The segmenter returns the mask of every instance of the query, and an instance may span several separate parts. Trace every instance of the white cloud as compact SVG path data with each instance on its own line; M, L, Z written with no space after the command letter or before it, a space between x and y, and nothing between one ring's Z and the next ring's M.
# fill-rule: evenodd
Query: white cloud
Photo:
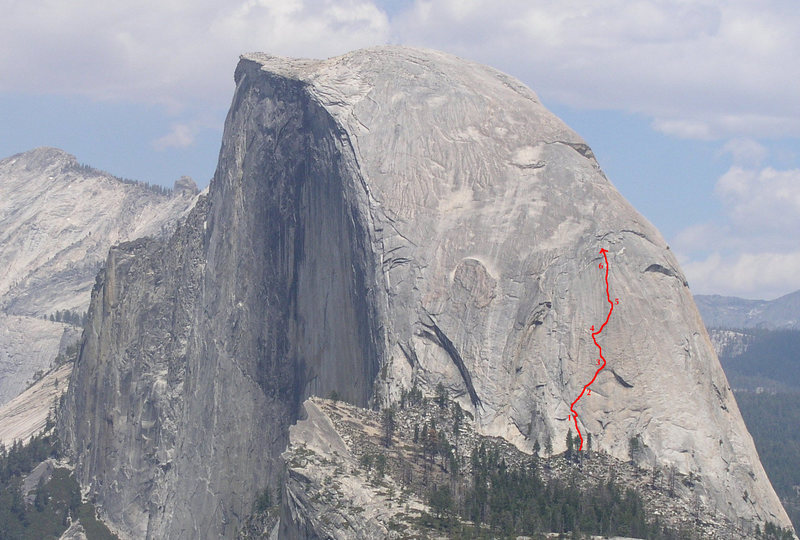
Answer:
M768 149L758 142L751 138L744 137L729 140L722 148L722 154L730 154L735 165L746 166L758 166L765 160L768 155Z
M168 148L185 148L191 145L195 139L195 130L185 124L173 124L169 133L153 141L153 147L157 150L164 150Z
M233 69L240 53L256 50L264 50L286 55L327 57L355 48L383 42L388 34L388 19L372 2L356 0L240 0L236 2L218 2L211 0L145 0L98 3L87 0L56 2L49 0L31 0L4 7L0 23L0 91L76 93L104 99L117 99L166 104L178 108L188 102L225 103L231 94Z
M776 297L800 288L800 252L798 242L800 235L800 169L780 170L768 167L758 169L733 166L716 182L715 193L724 206L725 224L710 223L694 225L683 230L674 239L673 244L694 293L714 293L750 297ZM759 148L748 143L732 144L732 152L744 149L747 156L754 152L760 154Z
M474 0L466 13L456 1L431 2L418 0L411 11L394 23L394 34L414 43L446 48L461 55L491 63L527 81L547 102L553 100L584 108L612 108L651 116L655 126L674 136L699 139L793 135L800 134L800 103L796 98L796 81L800 79L800 61L794 52L800 48L800 10L795 2L780 0L755 3L749 1L615 0L600 3L593 0L515 0L499 3L487 0Z
M718 294L738 296L747 298L772 299L800 288L800 251L782 253L757 251L758 246L750 246L755 250L724 256L717 252L712 253L704 259L681 264L694 294Z
M723 201L736 232L749 236L754 235L762 236L773 233L778 235L783 242L797 242L797 237L800 232L800 169L780 171L767 167L760 170L745 169L734 165L717 182L715 192Z
M660 119L656 118L652 124L653 128L663 133L685 139L708 140L714 139L712 128L708 122L694 119L684 120L686 119Z
M211 0L124 0L113 2L30 0L8 3L0 20L0 90L23 92L55 92L168 104L176 110L190 101L222 105L230 98L232 69L240 52L258 50L293 56L329 57L358 47L393 42L439 48L492 65L519 76L547 101L556 101L579 107L615 109L644 114L654 119L654 127L675 136L700 139L800 135L800 101L795 98L800 72L800 8L794 0L733 0L722 3L715 0L515 0L416 0L390 20L376 0L241 0L218 2Z

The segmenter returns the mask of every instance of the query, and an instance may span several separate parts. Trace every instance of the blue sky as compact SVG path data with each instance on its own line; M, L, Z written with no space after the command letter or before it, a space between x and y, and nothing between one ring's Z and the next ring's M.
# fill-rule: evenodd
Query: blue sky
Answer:
M259 50L287 56L329 57L363 46L391 43L437 48L496 67L519 78L539 94L543 102L587 140L613 184L659 229L678 255L693 291L770 299L800 288L800 68L800 2L784 0L718 2L710 0L505 0L456 0L383 2L366 0L234 0L222 3L209 0L120 0L102 8L90 1L31 0L4 5L0 28L0 157L44 145L62 147L84 162L121 176L167 185L186 173L205 186L214 172L224 120L233 90L233 70L240 52Z

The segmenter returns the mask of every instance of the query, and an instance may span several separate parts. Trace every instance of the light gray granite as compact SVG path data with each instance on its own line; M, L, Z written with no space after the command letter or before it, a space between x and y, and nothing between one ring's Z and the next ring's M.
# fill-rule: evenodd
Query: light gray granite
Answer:
M481 433L503 437L525 451L550 438L556 451L563 450L570 404L597 369L590 327L602 323L608 310L599 249L608 249L610 295L621 300L600 338L609 365L577 407L583 433L592 433L595 447L626 460L632 436L643 443L638 460L696 474L704 492L702 502L729 517L791 525L760 463L679 266L659 232L630 206L603 174L586 142L542 106L535 94L506 74L438 52L382 46L323 61L284 59L261 54L244 55L236 71L236 90L225 128L218 168L209 192L170 239L138 241L113 248L92 296L90 330L73 374L60 429L76 462L76 475L100 499L105 518L132 538L231 536L261 489L282 482L279 456L305 397L332 393L360 406L390 404L415 383L431 394L440 381L475 418Z

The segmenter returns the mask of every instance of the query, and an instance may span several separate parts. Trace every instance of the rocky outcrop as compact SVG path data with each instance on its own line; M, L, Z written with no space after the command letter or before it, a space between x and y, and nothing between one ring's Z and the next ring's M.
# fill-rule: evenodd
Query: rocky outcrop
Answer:
M77 521L72 523L62 535L59 540L87 540L86 532L80 521Z
M86 340L72 378L61 430L75 457L77 477L97 494L110 521L131 537L231 536L260 489L277 483L282 471L279 456L286 446L288 430L305 395L335 391L354 403L367 405L381 356L372 298L364 293L374 274L365 221L355 210L352 163L341 157L346 150L328 113L309 102L300 82L260 75L258 67L244 64L237 72L238 86L226 125L219 165L208 198L203 198L168 242L149 240L124 244L112 250L93 294Z
M25 390L28 385L34 381L37 373L44 373L51 368L57 356L64 353L67 347L77 342L80 337L80 329L70 325L24 316L10 316L0 313L0 405L7 403Z
M713 539L748 538L754 536L754 523L743 520L731 520L699 501L698 492L703 489L689 475L682 475L673 469L643 469L628 461L621 461L601 452L585 450L580 459L570 459L563 454L534 456L524 453L503 439L483 436L475 431L475 424L466 417L455 428L456 408L448 401L444 407L434 403L406 403L404 407L392 409L393 435L387 447L382 413L363 409L341 402L313 397L303 404L302 420L290 429L289 447L282 455L287 471L284 493L280 500L279 538L283 539L444 538L472 537L467 531L475 524L465 520L463 509L469 507L469 493L473 488L476 453L485 451L510 471L536 471L546 503L555 499L559 485L573 485L579 492L590 493L600 485L617 484L636 492L649 522L657 520L676 537ZM431 489L447 486L454 499L450 515L452 523L442 531L430 517L437 512L429 506ZM426 452L425 434L419 427L439 427L437 439L448 441L452 458L440 460ZM534 518L534 529L524 531L531 537L541 534L559 535ZM509 505L515 508L524 508L522 493ZM481 532L487 536L500 531L490 525ZM550 511L538 508L532 511L547 515ZM467 526L459 532L455 523Z
M199 192L197 185L191 177L187 176L183 176L174 182L173 191L176 194L193 196L198 194Z
M47 318L59 311L72 310L78 317L86 311L95 276L112 244L147 235L158 235L170 231L176 222L194 203L197 188L191 180L179 180L173 195L150 189L141 184L123 181L106 173L78 163L75 157L55 148L39 148L0 160L0 307L0 405L15 397L37 371L49 369L56 355L80 336L80 329L40 318Z
M288 468L282 501L278 537L284 540L303 540L313 538L351 539L424 537L417 529L414 519L421 510L430 510L416 495L404 493L404 485L387 475L376 482L359 462L340 433L333 424L324 403L307 400L303 406L303 419L290 429L290 444L282 456ZM367 430L380 427L354 425Z
M724 357L729 358L740 356L747 350L751 343L755 340L754 336L750 333L739 330L733 330L717 328L710 328L709 334L712 344L716 353L720 358Z
M38 381L14 398L0 407L0 443L10 448L15 440L22 442L26 442L45 428L48 417L55 418L55 412L60 397L67 389L69 379L72 369L72 362L54 368Z
M184 537L232 534L260 490L281 480L279 457L304 397L334 393L356 405L391 403L415 383L431 392L441 382L472 416L482 434L501 436L526 451L550 441L559 452L570 426L569 405L596 371L596 351L589 328L604 321L608 308L599 249L608 249L610 295L620 301L600 338L608 367L577 406L581 431L592 434L596 449L626 460L631 438L641 441L637 459L701 478L700 503L727 517L790 524L763 470L677 262L658 232L624 200L602 173L586 143L542 106L535 94L505 74L437 52L389 47L356 52L326 61L297 60L254 54L243 57L236 71L236 90L225 128L219 164L208 195L169 240L132 242L113 249L93 294L87 338L73 374L61 430L75 458L78 478L98 496L108 520L133 537Z

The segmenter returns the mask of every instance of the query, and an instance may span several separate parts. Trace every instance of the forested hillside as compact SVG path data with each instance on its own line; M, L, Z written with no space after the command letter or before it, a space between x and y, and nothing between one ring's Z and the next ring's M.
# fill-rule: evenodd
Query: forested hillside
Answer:
M794 330L738 329L711 329L710 333L717 343L725 345L720 348L720 360L735 393L736 399L748 429L754 440L762 463L796 529L800 524L800 419L800 331ZM730 343L736 339L741 343Z

